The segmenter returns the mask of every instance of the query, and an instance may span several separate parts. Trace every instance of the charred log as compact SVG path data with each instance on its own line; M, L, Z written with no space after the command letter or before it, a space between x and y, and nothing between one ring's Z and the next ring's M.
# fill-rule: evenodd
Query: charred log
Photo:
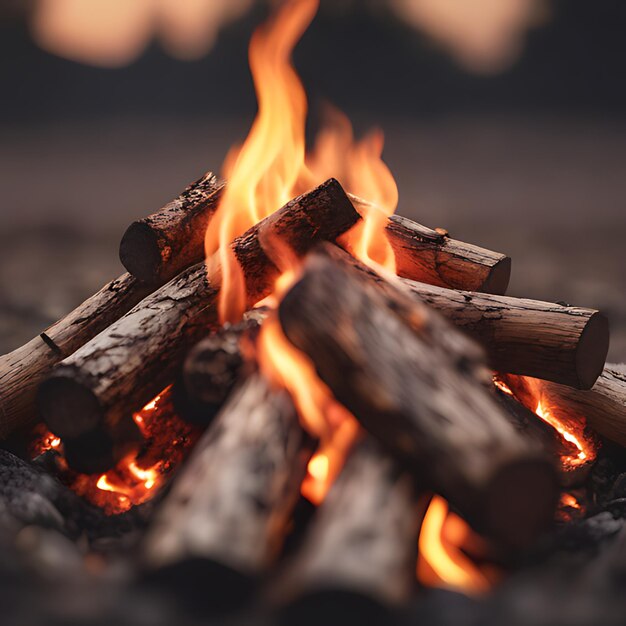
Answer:
M222 190L226 183L217 180L213 173L209 172L190 186L179 196L157 212L130 225L124 234L120 244L120 260L130 273L145 282L163 284L188 267L202 260L204 248L204 236L210 219L217 209Z
M312 442L300 426L293 403L286 392L272 390L260 374L252 374L229 400L216 420L198 443L165 501L148 533L143 550L146 572L155 580L177 585L191 595L193 600L219 607L239 603L254 589L256 580L274 560L280 547L286 524L293 509L312 449Z
M140 303L117 322L59 365L39 389L38 401L43 419L57 436L76 438L101 427L117 429L119 422L131 420L132 412L143 406L176 378L187 350L205 336L207 331L218 326L217 307L220 279L208 280L205 264L199 264L188 269ZM317 188L293 200L280 210L257 224L231 244L231 248L244 273L248 307L253 305L271 292L280 273L265 251L264 242L277 238L288 243L296 255L302 255L313 246L323 240L333 240L356 222L358 215L339 184L332 179Z
M38 418L35 402L37 387L56 364L70 355L126 313L153 290L130 275L124 274L108 284L97 293L25 345L0 358L0 438L4 438L15 430L32 424Z
M354 413L364 427L427 478L433 488L441 493L481 530L509 543L521 544L529 542L551 521L556 501L556 476L553 464L513 428L485 386L491 383L481 350L436 313L399 291L391 299L356 272L317 253L311 256L302 278L287 293L279 307L279 317L287 338L311 358L321 379L327 384L338 400Z
M131 225L123 236L120 247L120 259L129 272L145 281L165 281L204 258L204 234L210 219L217 209L224 184L208 173L160 211ZM504 294L509 283L511 260L505 255L452 239L446 235L399 216L392 216L386 231L395 252L400 276L445 287ZM357 209L367 205L367 201L350 196Z
M190 351L185 360L182 374L173 389L175 406L178 414L191 423L206 426L212 421L235 386L240 379L244 365L241 343L244 337L252 342L267 312L263 308L249 310L241 322L233 325L227 324L201 341Z
M408 600L414 585L420 520L413 481L376 442L370 438L357 446L313 519L301 549L279 578L281 603L288 602L281 612L287 623L310 624L341 623L341 615L350 615L351 622L372 623L372 616L378 617L376 623L389 623L381 618Z
M393 215L389 220L386 230L387 236L395 255L397 274L402 277L442 287L499 294L505 293L510 279L511 259L506 255L453 239L439 231L433 230L404 217ZM368 203L363 200L351 195L352 200L358 210Z
M481 344L486 351L491 368L499 371L532 376L583 389L590 388L602 371L608 350L609 338L608 321L600 311L526 299L446 289L402 278L401 283L418 299L435 309ZM357 260L334 247L326 246L326 254L353 266L366 274L384 290L388 290L387 281Z

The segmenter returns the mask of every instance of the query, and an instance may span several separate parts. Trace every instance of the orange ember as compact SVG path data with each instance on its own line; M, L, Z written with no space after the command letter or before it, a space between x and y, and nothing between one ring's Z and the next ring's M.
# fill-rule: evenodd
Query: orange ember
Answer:
M518 401L531 410L540 418L554 429L574 452L561 456L561 463L564 470L571 470L594 460L597 454L595 442L584 432L586 424L584 418L575 416L564 415L558 406L553 406L543 392L541 380L523 376L511 375L506 375L506 382L498 376L494 376L494 384L502 391L515 397Z
M111 470L101 475L92 475L78 474L68 469L62 457L59 464L61 472L60 479L91 503L102 508L108 514L117 514L127 511L133 506L144 503L152 498L166 479L168 474L183 460L187 450L197 438L197 433L187 424L177 417L173 410L170 390L168 387L138 412L134 414L133 418L145 440L139 453L133 453L124 458ZM36 453L52 448L62 450L61 441L50 433L45 433L38 441Z
M419 557L417 567L417 578L425 586L454 588L467 594L477 594L487 592L498 577L495 570L478 566L463 550L485 551L485 545L481 538L473 532L464 520L449 511L447 502L441 496L434 496L429 505L422 523L419 539Z

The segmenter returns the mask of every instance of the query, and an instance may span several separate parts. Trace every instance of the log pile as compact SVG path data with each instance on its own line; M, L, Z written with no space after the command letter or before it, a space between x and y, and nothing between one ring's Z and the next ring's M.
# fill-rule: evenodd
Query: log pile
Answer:
M505 296L510 274L509 257L465 243L396 215L389 219L385 230L396 258L397 277L371 269L354 258L346 233L360 221L367 202L349 194L333 178L295 199L230 243L230 252L244 273L246 314L240 322L220 326L217 307L223 280L217 257L204 262L204 234L226 185L208 173L160 211L132 224L121 239L120 258L129 271L22 348L0 358L0 438L40 420L62 441L63 462L75 472L98 475L140 455L147 436L132 416L169 385L179 417L205 430L164 496L141 546L142 572L151 581L182 586L196 601L220 608L238 603L274 576L264 595L287 616L326 621L325 607L343 603L365 617L403 604L412 589L421 512L416 495L441 494L466 521L501 549L515 551L532 544L553 520L559 493L558 459L567 452L568 441L534 415L526 378L540 379L544 396L611 441L626 445L625 376L605 366L609 324L599 311ZM336 402L359 421L358 439L337 479L286 563L279 561L309 463L318 444L299 413L300 405L260 366L258 337L268 315L277 322L287 344L304 355ZM284 267L277 253L286 247L299 264L299 272L272 311L256 306L273 292ZM514 395L504 394L493 386L494 370Z

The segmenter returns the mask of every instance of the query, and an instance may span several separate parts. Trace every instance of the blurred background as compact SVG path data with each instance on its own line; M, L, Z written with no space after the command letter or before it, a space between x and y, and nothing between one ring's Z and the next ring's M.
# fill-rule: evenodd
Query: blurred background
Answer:
M324 101L331 101L351 117L358 133L378 125L386 135L385 157L399 185L401 213L430 226L445 226L454 236L513 256L511 294L600 308L608 313L612 327L611 361L626 360L626 3L612 0L321 0L320 13L296 50L295 62L309 94L311 134ZM218 171L230 145L244 139L255 112L255 99L247 65L247 44L254 27L266 16L271 2L247 0L0 0L0 74L3 90L0 127L0 352L16 348L123 271L116 254L120 237L130 221L155 211L208 169Z

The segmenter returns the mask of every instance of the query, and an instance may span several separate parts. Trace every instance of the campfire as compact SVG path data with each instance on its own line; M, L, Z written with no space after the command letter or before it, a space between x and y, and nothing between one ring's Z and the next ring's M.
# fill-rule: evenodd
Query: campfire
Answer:
M206 609L234 611L253 604L288 619L386 618L388 611L405 609L425 588L450 588L470 596L495 597L521 566L521 554L538 554L550 537L609 511L618 519L614 486L619 475L624 489L623 447L626 442L626 375L605 363L609 340L607 318L600 311L506 296L512 261L505 255L456 240L444 229L435 230L395 214L399 190L382 158L383 138L379 131L354 139L350 122L334 108L308 152L305 143L306 95L289 57L316 12L316 0L293 0L283 4L250 41L250 64L260 108L247 139L226 156L221 179L208 172L164 208L132 224L121 238L120 259L128 271L20 349L0 361L0 435L29 437L30 461L4 453L1 472L24 473L27 491L19 497L48 502L45 515L64 536L88 538L79 548L90 575L99 577L121 559L130 572L118 585L128 591L127 578L153 589L164 589ZM122 542L112 554L96 547L103 537L119 536L129 524L136 531L126 554ZM38 517L6 508L18 526L36 524ZM94 555L101 559L98 575L93 572Z

